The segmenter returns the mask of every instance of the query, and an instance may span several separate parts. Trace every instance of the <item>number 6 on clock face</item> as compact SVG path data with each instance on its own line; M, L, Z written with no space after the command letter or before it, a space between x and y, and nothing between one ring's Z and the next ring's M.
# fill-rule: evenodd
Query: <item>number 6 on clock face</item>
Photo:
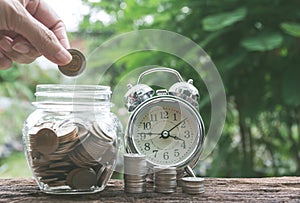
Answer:
M151 164L156 165L175 166L179 168L185 167L199 157L201 152L204 138L204 127L202 119L197 110L184 100L170 95L164 95L151 98L137 108L131 116L127 127L126 134L125 143L127 151L146 155L147 161Z

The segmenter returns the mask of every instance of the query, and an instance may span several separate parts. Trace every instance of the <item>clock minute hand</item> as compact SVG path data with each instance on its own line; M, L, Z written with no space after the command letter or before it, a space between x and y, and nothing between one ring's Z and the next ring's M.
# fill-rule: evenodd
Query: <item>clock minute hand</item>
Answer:
M184 119L178 123L170 129L167 131L169 132L176 128L177 127L187 119L186 117L185 119Z

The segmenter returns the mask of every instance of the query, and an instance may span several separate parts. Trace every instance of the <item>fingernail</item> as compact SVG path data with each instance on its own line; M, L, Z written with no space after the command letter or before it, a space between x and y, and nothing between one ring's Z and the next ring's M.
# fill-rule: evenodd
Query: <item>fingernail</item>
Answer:
M11 52L12 51L11 44L7 39L2 38L0 41L0 47L6 52Z
M25 54L29 53L30 49L26 44L18 43L17 43L12 47L13 49L14 50L20 53Z
M72 59L72 56L71 55L67 50L63 49L59 51L55 56L55 57L60 63L64 65L64 64L68 64Z

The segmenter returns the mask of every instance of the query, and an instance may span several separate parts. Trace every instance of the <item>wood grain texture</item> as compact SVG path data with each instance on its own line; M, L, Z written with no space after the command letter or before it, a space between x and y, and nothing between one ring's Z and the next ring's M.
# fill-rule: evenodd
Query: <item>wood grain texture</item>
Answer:
M180 203L185 202L300 202L300 177L281 177L279 178L254 178L248 179L228 178L205 178L205 193L197 195L189 195L181 192L181 188L178 188L176 193L166 194L154 193L150 183L147 193L139 194L128 194L123 191L123 180L111 180L105 190L99 193L87 195L52 195L41 193L33 179L0 179L0 202L60 202L64 203L73 202L91 202L95 203L100 202L116 203L125 202L133 202L137 203L142 202L176 202Z

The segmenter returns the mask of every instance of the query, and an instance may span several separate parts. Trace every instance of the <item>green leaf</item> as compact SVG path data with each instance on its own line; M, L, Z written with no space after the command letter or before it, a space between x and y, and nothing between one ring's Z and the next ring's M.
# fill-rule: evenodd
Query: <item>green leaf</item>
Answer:
M213 15L208 16L202 20L203 25L203 29L207 31L214 31L219 30L223 28L231 25L235 23L244 19L247 13L247 12L246 8L240 8L230 12L224 12L219 14Z
M247 54L247 53L244 49L244 51L237 50L239 51L234 52L230 55L227 56L223 58L219 61L218 62L217 66L222 73L229 71L230 71L234 68L244 60Z
M297 67L293 68L291 68L287 71L285 72L283 76L282 95L284 102L288 105L295 106L299 106L300 104L300 82L299 78L300 74L300 69Z
M285 23L281 23L280 26L282 30L288 34L293 36L296 37L300 37L300 24L298 23L293 23L283 22Z
M280 34L274 33L268 34L264 33L257 36L246 38L242 40L241 45L245 48L250 51L266 51L271 50L277 48L282 44L283 38Z
M0 73L0 79L2 79L4 81L12 82L16 80L18 80L16 79L20 76L20 72L18 68L14 65L15 66L6 70L1 70Z
M30 101L34 100L34 92L32 92L32 91L29 87L18 81L17 80L14 84L15 89L17 90L19 95L23 97L22 98Z

